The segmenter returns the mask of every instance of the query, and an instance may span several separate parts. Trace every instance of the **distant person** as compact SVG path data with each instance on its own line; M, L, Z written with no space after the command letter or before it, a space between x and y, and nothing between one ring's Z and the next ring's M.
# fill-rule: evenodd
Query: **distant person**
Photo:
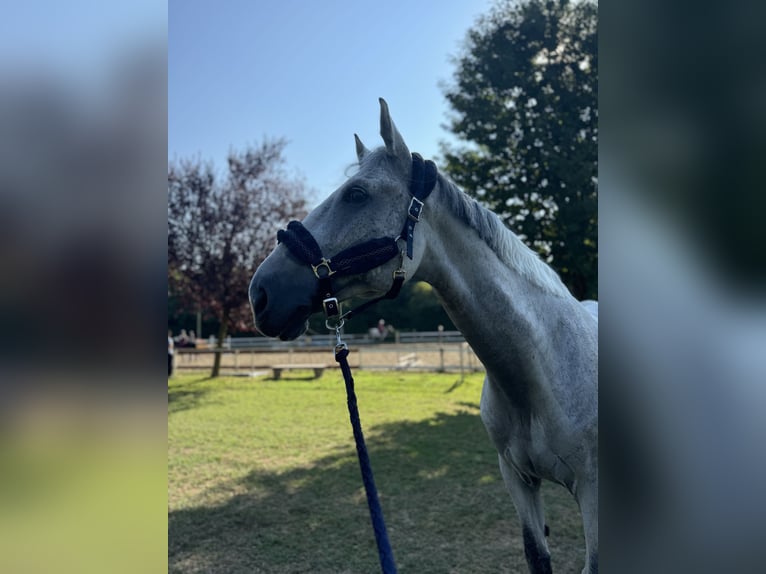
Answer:
M185 329L181 329L179 336L177 337L175 341L178 347L181 348L188 346L188 337L187 333Z
M188 347L192 348L196 348L196 335L194 330L190 330L189 334Z
M380 318L376 326L369 328L368 333L369 338L373 340L383 341L388 337L389 333L394 333L394 329L392 325L387 325L384 319Z
M173 373L174 345L174 341L172 335L172 331L168 330L168 377L171 377Z

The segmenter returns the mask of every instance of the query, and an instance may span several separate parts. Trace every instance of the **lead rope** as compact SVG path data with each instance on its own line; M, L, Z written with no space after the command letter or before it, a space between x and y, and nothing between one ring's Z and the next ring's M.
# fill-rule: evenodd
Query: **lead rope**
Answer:
M421 217L425 201L434 188L437 180L437 168L433 162L424 160L419 154L413 152L410 188L411 198L402 232L396 237L372 239L344 250L327 260L320 247L310 232L299 221L291 221L285 230L280 230L277 235L278 241L284 244L298 261L310 266L318 280L318 297L325 312L327 328L336 334L335 359L339 364L345 381L348 408L360 467L383 574L396 574L396 568L387 533L361 426L353 380L347 358L349 353L348 346L341 340L341 329L345 320L384 299L393 299L398 295L405 280L404 257L413 260L414 230ZM399 266L393 273L393 283L388 292L381 296L366 302L342 315L339 301L333 292L331 276L358 275L380 266L394 258L400 255ZM406 242L405 249L400 251L398 245L400 239Z
M382 509L379 500L372 469L362 430L354 387L354 381L347 358L349 354L348 346L341 338L341 329L343 325L343 319L334 327L330 327L329 322L327 326L336 332L335 360L339 363L344 378L347 396L347 404L354 437L371 520L376 540L382 574L396 574L397 571L392 550L389 541Z

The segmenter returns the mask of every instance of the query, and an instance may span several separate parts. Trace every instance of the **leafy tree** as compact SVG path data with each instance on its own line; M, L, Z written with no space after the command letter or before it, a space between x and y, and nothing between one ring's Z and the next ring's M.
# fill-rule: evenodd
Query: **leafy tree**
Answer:
M448 128L468 145L455 149L443 145L447 173L466 191L483 202L555 267L577 298L597 298L597 169L598 105L597 3L590 1L547 0L505 1L501 1L468 32L464 51L456 60L455 82L444 90L453 111Z
M286 144L284 140L273 140L240 152L232 151L228 157L228 171L224 180L217 176L211 164L195 160L182 160L170 163L168 173L168 270L169 290L191 309L201 309L208 315L212 314L219 323L218 342L219 349L231 329L249 330L253 322L248 300L248 287L253 272L274 247L276 231L290 220L304 217L306 204L303 182L286 174L282 152ZM211 376L218 376L221 354L217 352Z

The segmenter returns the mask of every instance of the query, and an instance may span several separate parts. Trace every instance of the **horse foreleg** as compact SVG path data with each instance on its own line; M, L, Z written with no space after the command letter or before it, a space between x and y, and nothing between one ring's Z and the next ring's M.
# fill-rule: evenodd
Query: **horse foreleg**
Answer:
M540 492L540 479L523 480L504 457L500 454L499 459L500 470L506 487L510 494L518 514L521 523L526 561L531 574L548 574L552 573L550 554L545 537L545 527L544 514Z
M591 483L585 483L577 486L576 498L580 507L583 523L586 546L586 564L581 574L598 574L598 486L596 480Z

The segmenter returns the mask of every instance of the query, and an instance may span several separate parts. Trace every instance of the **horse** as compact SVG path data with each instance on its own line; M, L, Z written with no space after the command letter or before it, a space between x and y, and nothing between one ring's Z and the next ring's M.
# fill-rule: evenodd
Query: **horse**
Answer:
M417 220L417 232L394 237L397 245L407 240L407 254L354 274L333 274L331 258L311 266L300 260L289 246L280 242L254 273L248 292L257 329L265 335L291 341L306 331L308 317L322 307L317 294L317 279L330 282L339 301L351 298L373 299L391 291L392 274L427 282L434 288L451 320L464 336L486 369L480 403L481 418L498 455L501 475L520 520L526 562L532 574L552 572L540 487L543 479L565 486L580 505L586 548L584 573L598 572L598 372L597 305L583 305L572 296L557 274L500 221L498 216L467 195L441 173L434 171L433 192L414 212L411 191L416 153L412 155L392 120L387 103L380 98L380 134L385 145L370 151L355 133L358 170L296 226L314 238L322 253L337 253L355 245L397 233L404 221Z

